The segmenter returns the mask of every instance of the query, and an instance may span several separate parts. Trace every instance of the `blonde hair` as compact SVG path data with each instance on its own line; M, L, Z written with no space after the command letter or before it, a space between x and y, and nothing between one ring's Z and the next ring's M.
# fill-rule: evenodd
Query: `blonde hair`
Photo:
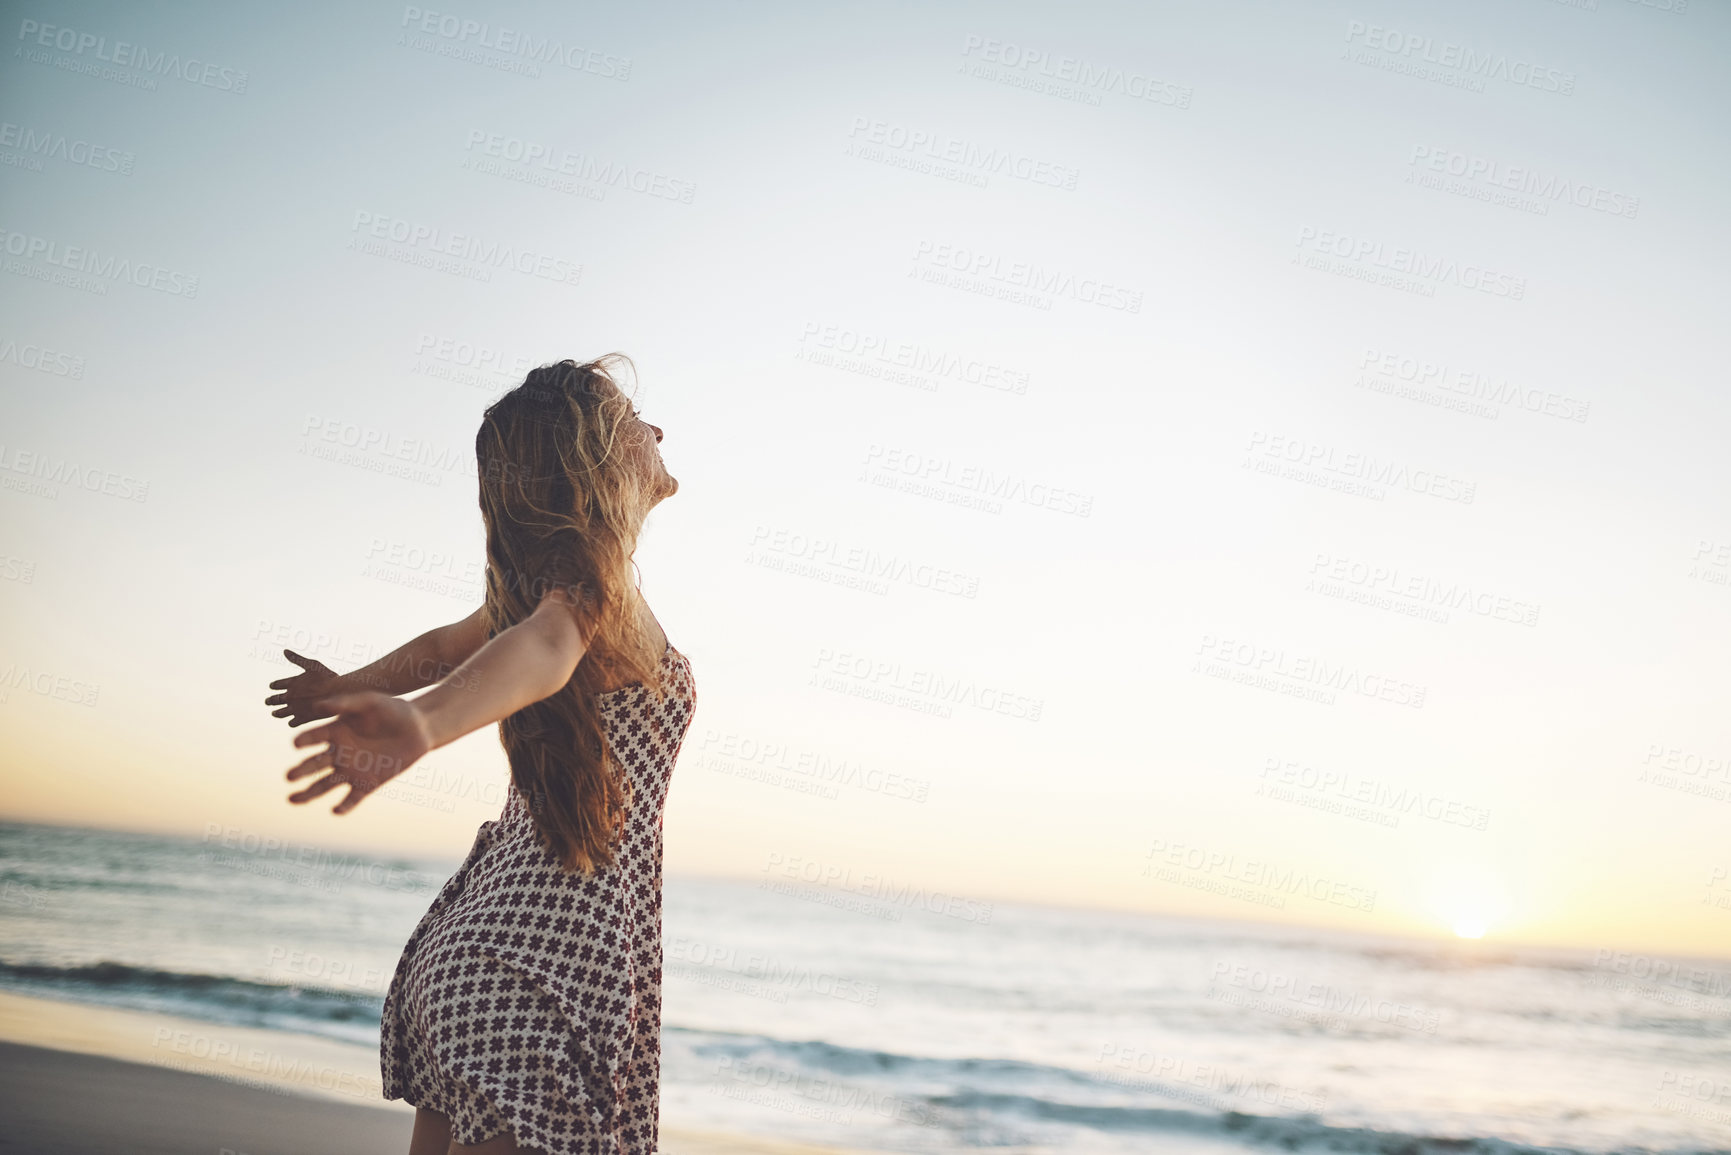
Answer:
M616 367L631 360L617 352L583 364L568 359L537 368L486 410L475 442L488 563L484 612L488 637L525 619L554 585L573 593L586 650L570 680L558 692L503 719L499 730L515 786L529 807L541 843L569 870L590 874L608 867L630 803L629 790L609 753L598 698L606 677L634 679L661 696L658 653L640 622L631 574L637 534L653 498L627 433L635 409L615 378Z

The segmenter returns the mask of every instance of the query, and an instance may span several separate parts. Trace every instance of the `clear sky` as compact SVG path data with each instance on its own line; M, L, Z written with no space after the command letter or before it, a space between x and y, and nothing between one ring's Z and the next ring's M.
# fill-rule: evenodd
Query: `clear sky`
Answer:
M790 870L841 889L912 885L961 895L1583 946L1731 954L1731 673L1731 470L1726 461L1727 9L1704 1L996 4L236 5L8 4L0 69L0 767L7 816L456 856L500 803L505 761L490 729L442 751L347 818L287 804L290 732L261 705L285 643L346 670L478 605L482 549L471 445L481 409L535 363L626 351L681 492L653 514L638 554L645 595L697 675L699 702L666 815L668 870L751 878Z

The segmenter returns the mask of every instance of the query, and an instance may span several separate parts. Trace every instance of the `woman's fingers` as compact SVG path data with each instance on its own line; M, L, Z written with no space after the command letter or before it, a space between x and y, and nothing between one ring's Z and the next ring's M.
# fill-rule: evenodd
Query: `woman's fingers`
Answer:
M283 652L284 656L289 660L302 667L303 670L309 669L320 664L315 660L305 658L291 650L285 648Z
M290 769L286 776L289 781L295 781L310 774L332 768L334 763L334 746L309 757Z
M318 718L328 716L328 712L319 712L303 705L284 705L280 709L273 711L271 716L279 718L287 717L292 728Z
M333 814L342 815L352 810L371 790L359 783L351 782L349 795L333 809Z
M383 781L395 776L419 755L405 752L414 746L398 732L406 705L368 690L334 695L319 701L286 706L278 713L295 713L291 726L318 716L339 715L335 720L295 735L293 744L298 747L323 746L286 773L291 782L313 775L323 775L289 798L292 803L303 803L319 797L340 785L348 785L349 793L332 811L340 815L350 812Z
M340 721L333 721L322 726L295 735L292 742L296 748L331 740L336 733L340 725Z
M317 798L344 783L344 779L338 774L334 772L312 783L302 790L289 796L289 802L294 803L303 803Z
M341 714L351 711L364 704L370 695L365 692L348 694L338 694L308 704L308 709L324 714Z

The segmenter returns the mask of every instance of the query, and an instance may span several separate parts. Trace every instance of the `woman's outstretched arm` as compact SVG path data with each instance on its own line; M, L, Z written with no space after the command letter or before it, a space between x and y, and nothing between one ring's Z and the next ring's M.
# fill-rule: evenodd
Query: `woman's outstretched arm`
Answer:
M343 784L350 792L332 812L345 815L367 795L427 753L555 693L569 681L586 649L573 604L562 589L550 592L527 619L497 634L427 693L411 701L369 691L335 696L316 704L336 720L295 736L294 746L329 744L287 772L290 782L323 771L329 772L289 798L292 803L308 802Z
M286 649L283 655L301 667L302 673L269 683L271 689L281 691L265 700L265 705L281 707L272 712L272 717L287 717L291 727L331 715L313 710L313 705L322 699L363 690L373 690L395 696L430 685L444 677L478 651L487 642L481 608L464 619L429 630L381 658L347 674L339 675L319 662Z

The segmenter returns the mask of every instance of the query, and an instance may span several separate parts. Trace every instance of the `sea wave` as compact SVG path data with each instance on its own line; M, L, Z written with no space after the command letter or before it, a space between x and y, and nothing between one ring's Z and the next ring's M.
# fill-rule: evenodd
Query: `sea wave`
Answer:
M1182 1088L1126 1089L1095 1073L1052 1064L1001 1058L920 1056L826 1042L664 1026L664 1071L676 1071L681 1082L696 1083L700 1067L711 1089L729 1095L756 1090L787 1112L818 1113L851 1130L857 1124L873 1123L904 1132L897 1143L880 1136L876 1146L925 1151L1007 1146L1025 1148L1098 1151L1096 1143L1077 1144L1089 1132L1135 1139L1220 1128L1224 1113L1203 1102L1200 1110L1187 1108Z
M1262 1111L1207 1104L1204 1099L1230 1100L1230 1093L1205 1096L1182 1080L1137 1079L1131 1088L1099 1072L1033 1062L1000 1059L925 1057L823 1042L670 1026L663 1031L674 1045L706 1060L721 1084L754 1071L770 1075L764 1082L793 1098L802 1095L877 1107L879 1116L937 1126L954 1133L959 1147L986 1131L1003 1133L1005 1127L1057 1136L1082 1130L1134 1140L1183 1135L1224 1140L1236 1145L1296 1152L1347 1152L1356 1155L1605 1155L1630 1149L1530 1145L1488 1135L1427 1133L1326 1123L1316 1112ZM1642 1148L1644 1155L1726 1155L1722 1148L1681 1147ZM838 1089L865 1091L866 1095L838 1096ZM881 1105L900 1100L892 1113ZM1155 1105L1162 1099L1185 1105Z
M282 984L218 975L163 970L108 961L71 966L0 961L0 986L18 993L126 1008L166 1012L233 1025L295 1030L352 1042L377 1042L377 1026L383 1006L383 993L306 984Z

